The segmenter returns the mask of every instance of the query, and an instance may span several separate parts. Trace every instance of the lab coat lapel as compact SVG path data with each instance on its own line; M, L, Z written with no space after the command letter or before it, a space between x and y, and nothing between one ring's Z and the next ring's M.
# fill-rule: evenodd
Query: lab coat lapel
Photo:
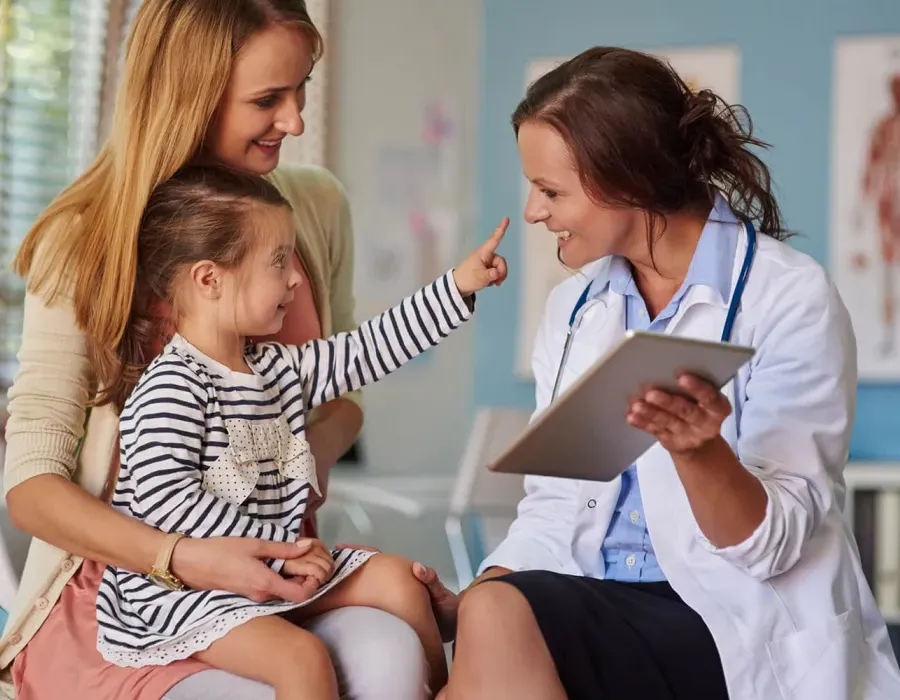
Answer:
M624 298L607 290L586 302L580 321L573 334L570 351L563 372L560 389L560 394L593 365L597 360L608 352L624 336Z
M653 541L673 538L686 523L677 521L679 514L691 513L684 490L668 452L657 442L636 463L641 492L647 514L647 524ZM689 290L667 328L667 333L681 336L714 341L720 340L727 315L730 299L724 301L709 287L698 285ZM745 256L748 239L743 228L739 231L730 289L735 288ZM723 423L722 433L731 446L736 447L736 425L734 414ZM734 382L729 382L722 390L734 406ZM672 548L664 546L656 549L671 552ZM696 527L691 518L690 528ZM660 558L661 564L665 570L665 562Z

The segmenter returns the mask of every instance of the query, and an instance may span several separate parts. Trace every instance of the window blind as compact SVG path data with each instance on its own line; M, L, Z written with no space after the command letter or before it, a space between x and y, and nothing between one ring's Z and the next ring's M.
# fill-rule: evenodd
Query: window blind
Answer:
M5 410L6 393L16 369L15 357L20 341L24 284L11 272L10 263L23 238L36 217L65 186L89 164L95 153L109 0L0 0L0 266L0 409Z

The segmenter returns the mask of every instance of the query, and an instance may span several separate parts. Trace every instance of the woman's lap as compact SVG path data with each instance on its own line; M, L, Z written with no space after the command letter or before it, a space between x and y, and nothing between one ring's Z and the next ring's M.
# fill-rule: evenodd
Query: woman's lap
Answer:
M415 633L406 623L387 613L370 608L355 607L336 610L309 621L305 627L321 638L332 652L341 688L341 697L350 700L423 700L426 696L427 670L423 649ZM183 680L168 691L162 700L274 700L274 691L265 685L215 670L200 672Z
M614 700L639 697L649 700L728 699L725 681L715 643L701 618L678 597L667 583L633 584L562 575L544 571L523 571L490 580L515 586L529 602L567 693L574 700L584 698Z
M143 700L203 700L208 697L234 700L273 700L272 690L256 683L228 675L225 686L221 687L222 674L210 671L208 666L190 658L167 667L122 668L106 662L97 649L96 597L104 566L87 560L66 587L47 620L16 659L13 668L18 696L25 700L55 700L61 697L89 698L99 700L127 697ZM332 651L346 697L358 700L419 700L424 697L427 674L424 651L415 632L402 620L380 610L347 607L310 620L306 627L319 636Z

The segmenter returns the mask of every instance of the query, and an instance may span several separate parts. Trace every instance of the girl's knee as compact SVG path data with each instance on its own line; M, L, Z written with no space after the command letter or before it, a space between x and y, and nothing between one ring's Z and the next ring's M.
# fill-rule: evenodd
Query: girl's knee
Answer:
M288 636L279 650L274 651L285 655L291 666L296 668L313 669L321 671L334 668L328 648L324 642L315 635L297 626L296 633Z
M426 587L414 576L411 561L398 555L379 553L370 559L366 564L366 585L376 586L381 592L403 599L428 599Z
M377 553L366 562L365 566L372 576L386 577L401 580L407 576L414 578L412 572L412 563L407 559L399 555L387 553Z

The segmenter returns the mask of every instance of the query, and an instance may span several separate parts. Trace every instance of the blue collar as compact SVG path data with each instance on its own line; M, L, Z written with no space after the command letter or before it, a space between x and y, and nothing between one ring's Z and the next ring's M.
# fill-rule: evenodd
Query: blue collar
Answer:
M740 221L722 195L717 192L714 204L700 237L683 284L673 299L676 304L692 286L701 285L711 288L718 294L723 304L727 303L730 295ZM602 286L593 284L588 298L594 298L607 289L622 296L639 296L633 276L631 267L627 260L619 256L612 256L608 270L607 283Z

